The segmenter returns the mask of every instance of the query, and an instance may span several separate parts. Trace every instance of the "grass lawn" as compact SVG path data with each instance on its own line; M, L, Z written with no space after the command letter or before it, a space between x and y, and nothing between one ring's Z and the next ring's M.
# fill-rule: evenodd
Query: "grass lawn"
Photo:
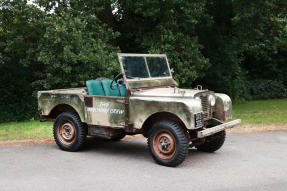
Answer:
M241 104L233 105L233 114L234 118L232 119L242 119L242 125L280 125L287 124L287 99L277 99L279 100L274 100L254 101L248 102Z
M39 120L27 121L22 122L18 122L4 123L0 124L0 141L25 140L34 139L53 139L52 129L53 127L53 122L40 122L40 118Z
M229 131L232 132L254 132L259 131L282 130L287 130L287 99L277 99L279 100L274 100L256 101L246 102L242 104L233 105L233 114L234 118L231 120L237 119L241 119L242 121L241 125L234 128ZM39 139L53 139L52 130L53 126L53 122L39 122L39 120L35 120L31 121L6 123L0 124L0 141L24 140Z

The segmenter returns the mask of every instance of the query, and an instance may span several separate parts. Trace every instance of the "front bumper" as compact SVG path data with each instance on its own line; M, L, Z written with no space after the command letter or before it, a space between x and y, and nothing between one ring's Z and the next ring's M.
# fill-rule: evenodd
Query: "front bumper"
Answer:
M215 126L211 128L210 128L200 131L197 132L197 138L201 138L209 136L221 131L222 131L229 128L233 128L235 126L240 124L241 123L241 119L239 119L226 123L224 123L220 125Z

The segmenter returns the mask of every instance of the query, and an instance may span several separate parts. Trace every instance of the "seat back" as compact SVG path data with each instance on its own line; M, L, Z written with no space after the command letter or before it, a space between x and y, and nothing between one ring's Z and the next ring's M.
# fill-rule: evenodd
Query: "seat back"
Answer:
M106 96L120 96L120 93L118 89L114 90L113 91L110 87L110 85L112 81L111 79L105 79L103 80L102 81L102 85ZM116 84L116 82L113 82L113 84ZM115 87L116 89L116 86Z
M89 95L92 95L105 96L105 93L102 85L100 81L96 80L88 80L87 82L86 80L86 85L88 92Z
M121 97L125 97L125 90L126 90L125 86L123 86L119 89ZM120 86L121 86L121 84L117 85ZM117 83L119 80L121 79L117 80Z

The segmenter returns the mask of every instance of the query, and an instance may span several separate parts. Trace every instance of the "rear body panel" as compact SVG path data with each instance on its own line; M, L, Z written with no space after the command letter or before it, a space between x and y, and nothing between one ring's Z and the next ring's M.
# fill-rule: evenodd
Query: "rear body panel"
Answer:
M65 106L63 105L68 105L72 107L78 113L80 117L83 122L86 122L84 101L83 96L83 95L64 93L66 94L59 94L47 92L48 93L42 92L38 99L38 109L41 117L49 117L49 116L51 112L55 107L59 106L59 111L66 111Z

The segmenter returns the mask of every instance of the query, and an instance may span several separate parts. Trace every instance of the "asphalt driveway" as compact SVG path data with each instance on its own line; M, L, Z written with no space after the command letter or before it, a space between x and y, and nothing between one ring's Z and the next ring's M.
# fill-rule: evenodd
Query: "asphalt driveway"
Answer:
M54 143L50 144L32 145L12 145L0 146L0 190L287 190L287 131L269 132L246 134L228 134L226 142L220 150L214 153L206 153L200 152L195 149L190 149L189 154L184 162L179 166L175 168L161 166L155 163L149 153L147 148L146 139L125 139L117 142L105 140L90 141L82 151L73 153L61 151Z

